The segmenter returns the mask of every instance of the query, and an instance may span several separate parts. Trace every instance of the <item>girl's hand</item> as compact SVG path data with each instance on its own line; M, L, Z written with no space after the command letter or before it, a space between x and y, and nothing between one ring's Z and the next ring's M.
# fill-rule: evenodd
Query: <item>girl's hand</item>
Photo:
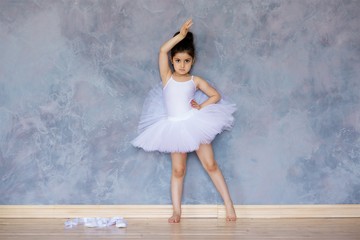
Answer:
M201 106L193 99L192 101L191 99L190 105L191 103L191 107L196 109L199 110L201 109Z
M192 19L188 19L181 27L180 30L180 34L185 38L190 28L193 24L193 23Z

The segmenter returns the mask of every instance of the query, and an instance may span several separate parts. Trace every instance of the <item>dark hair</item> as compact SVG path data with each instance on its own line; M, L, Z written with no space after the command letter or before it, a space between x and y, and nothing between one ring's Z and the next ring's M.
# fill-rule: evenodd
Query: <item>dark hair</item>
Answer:
M175 45L171 50L171 59L173 58L175 54L181 52L185 52L189 54L194 60L195 56L195 48L194 43L193 36L192 32L188 32L185 38ZM173 35L175 36L179 34L181 32L177 32Z

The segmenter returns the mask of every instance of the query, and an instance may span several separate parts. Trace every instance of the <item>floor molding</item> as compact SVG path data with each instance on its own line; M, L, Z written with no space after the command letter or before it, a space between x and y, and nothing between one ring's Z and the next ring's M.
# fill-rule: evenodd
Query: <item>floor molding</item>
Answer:
M0 205L0 218L64 218L87 217L102 217L121 216L125 218L168 218L172 212L172 205ZM345 218L360 217L360 204L337 204L335 205L235 205L235 207L238 218ZM221 205L182 205L182 218L225 218L225 208Z

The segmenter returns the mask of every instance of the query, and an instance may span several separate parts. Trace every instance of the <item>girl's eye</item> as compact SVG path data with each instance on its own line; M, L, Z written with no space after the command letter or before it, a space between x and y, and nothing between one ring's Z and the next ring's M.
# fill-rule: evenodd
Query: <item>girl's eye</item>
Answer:
M177 63L181 61L178 59L174 61L177 62Z
M189 63L191 61L187 59L187 60L184 61L187 63Z

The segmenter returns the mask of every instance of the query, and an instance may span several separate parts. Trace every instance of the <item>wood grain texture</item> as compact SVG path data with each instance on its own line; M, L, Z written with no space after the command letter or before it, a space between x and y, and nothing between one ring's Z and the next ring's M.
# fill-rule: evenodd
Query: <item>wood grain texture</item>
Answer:
M209 218L199 219L192 219L188 218L182 219L181 224L168 224L166 219L144 219L129 219L128 227L122 229L112 226L105 228L87 228L83 226L78 226L71 229L64 229L64 223L65 219L0 219L0 239L4 240L27 239L45 240L52 239L64 239L68 240L75 239L180 239L219 239L223 240L230 239L300 239L353 240L359 239L360 233L360 218L326 218L310 219L306 218L302 219L240 219L234 223L227 222L223 219L213 219Z

